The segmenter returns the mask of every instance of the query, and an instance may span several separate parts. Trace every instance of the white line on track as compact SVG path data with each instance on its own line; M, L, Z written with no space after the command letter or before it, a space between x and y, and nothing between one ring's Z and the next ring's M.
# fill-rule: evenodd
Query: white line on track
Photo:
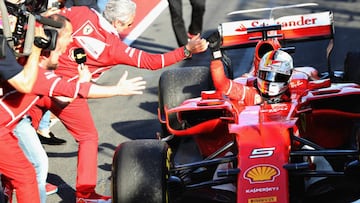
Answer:
M159 4L152 9L141 21L125 38L123 41L125 43L130 46L146 29L146 28L150 26L153 21L161 14L164 9L168 7L168 3L167 0L161 0Z

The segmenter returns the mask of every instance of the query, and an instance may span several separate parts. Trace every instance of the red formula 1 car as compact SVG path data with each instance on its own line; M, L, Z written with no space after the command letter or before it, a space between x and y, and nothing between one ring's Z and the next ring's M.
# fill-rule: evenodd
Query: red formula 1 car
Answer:
M290 82L291 101L277 104L264 104L253 106L244 106L213 90L208 67L193 67L167 70L162 74L159 83L159 119L163 128L161 139L136 140L122 143L117 149L113 161L113 202L149 202L153 203L168 202L236 202L240 203L301 202L353 202L360 198L360 163L359 159L360 117L360 87L356 82L357 75L350 74L358 68L360 53L348 53L343 74L336 71L320 75L314 67L296 67ZM268 51L279 49L293 51L293 47L282 47L283 42L325 39L331 41L333 37L333 19L330 11L316 13L287 16L275 19L260 19L223 23L218 27L223 41L223 48L255 46L253 69L248 75L234 79L238 82L252 85L260 58Z

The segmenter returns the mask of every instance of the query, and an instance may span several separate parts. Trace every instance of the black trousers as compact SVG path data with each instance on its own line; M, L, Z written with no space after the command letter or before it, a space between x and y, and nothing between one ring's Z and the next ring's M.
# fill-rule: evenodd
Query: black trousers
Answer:
M186 30L182 12L183 10L182 4L182 0L168 0L170 13L171 17L172 26L175 34L178 45L182 46L188 43L188 38L187 33L194 35L202 32L203 21L203 17L205 12L205 0L190 0L190 1L192 8L191 21L189 26L188 31Z
M67 0L65 3L65 7L70 8L68 7L75 6L87 6L91 8L93 8L98 11L100 11L99 7L97 5L97 1L95 0Z

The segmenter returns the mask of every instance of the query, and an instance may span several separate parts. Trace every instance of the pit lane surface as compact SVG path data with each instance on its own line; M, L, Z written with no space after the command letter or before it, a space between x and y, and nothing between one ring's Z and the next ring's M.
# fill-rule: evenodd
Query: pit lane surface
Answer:
M144 138L155 138L155 133L161 129L157 119L157 91L158 80L163 70L155 71L141 70L122 65L118 65L103 75L98 82L104 84L115 84L125 70L129 70L129 77L143 76L147 83L147 88L142 96L117 97L105 99L89 100L89 104L99 133L98 182L96 189L98 193L111 196L110 183L112 157L115 149L123 141ZM295 9L296 13L308 13L309 11L330 10L334 11L335 27L335 45L331 60L331 66L335 69L342 69L345 56L347 51L360 51L360 4L356 1L335 0L329 1L315 1L321 5L316 8L303 8ZM49 176L48 181L59 186L59 192L48 197L48 203L62 202L67 203L75 201L75 189L77 154L77 144L61 123L57 122L52 128L55 135L67 140L67 144L63 146L45 146L49 159ZM233 16L226 16L229 12L237 10L288 5L290 1L266 1L228 0L224 1L208 0L204 20L204 31L203 36L207 36L217 28L219 23L236 20L267 17L265 13L252 13ZM169 11L166 7L151 25L133 42L133 46L147 51L159 53L168 51L178 47L171 27ZM298 45L294 57L294 63L298 66L313 66L322 71L326 70L325 50L328 42L312 42ZM235 75L246 72L250 66L253 48L234 51L228 51L236 70ZM198 55L194 55L192 60L187 60L167 68L187 66L209 66L209 52ZM188 1L184 0L184 17L188 25L191 7ZM285 15L294 15L292 8L280 11ZM300 0L295 3L309 3L309 1Z

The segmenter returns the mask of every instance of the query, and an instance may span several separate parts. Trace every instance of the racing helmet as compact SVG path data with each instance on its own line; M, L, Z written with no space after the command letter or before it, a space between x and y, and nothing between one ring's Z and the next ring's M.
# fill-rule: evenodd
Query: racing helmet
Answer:
M292 73L293 67L293 62L292 58L289 54L284 51L280 50L273 50L266 53L261 59L259 64L259 68L257 74L257 87L262 96L269 98L278 96L285 92L288 88L288 84Z

